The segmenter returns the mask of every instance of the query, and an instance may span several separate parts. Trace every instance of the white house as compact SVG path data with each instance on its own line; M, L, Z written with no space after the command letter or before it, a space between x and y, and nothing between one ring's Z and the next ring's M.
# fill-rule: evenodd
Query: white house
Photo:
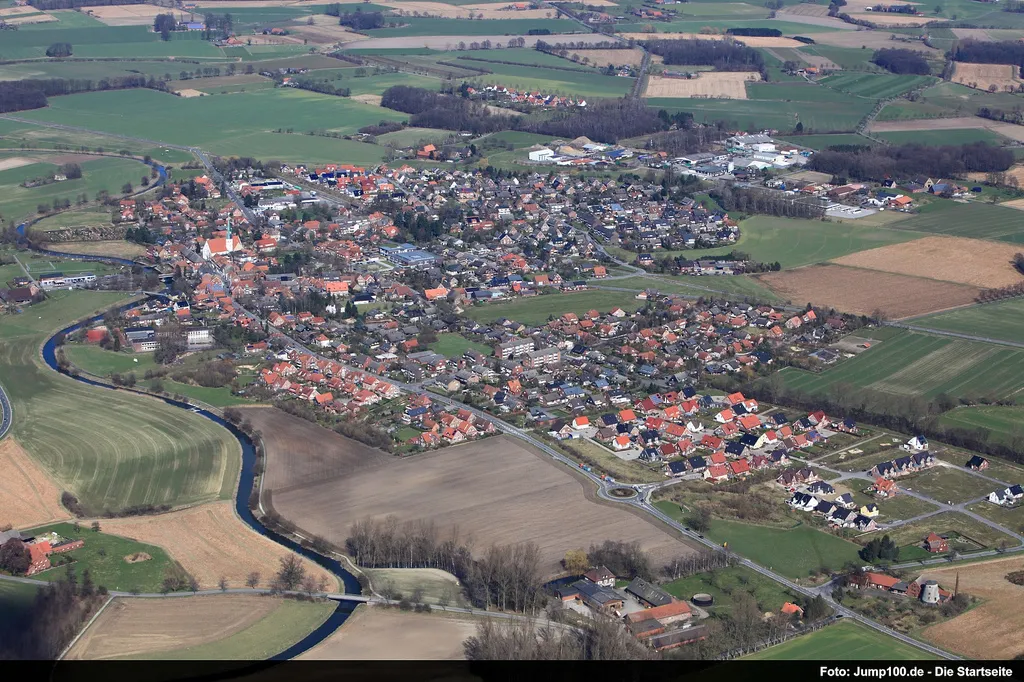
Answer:
M1000 491L995 491L990 494L987 499L990 503L1006 506L1008 506L1021 499L1024 498L1024 487L1018 484Z
M929 450L929 445L926 439L923 435L919 435L912 438L905 444L901 446L901 449L912 452L923 452Z

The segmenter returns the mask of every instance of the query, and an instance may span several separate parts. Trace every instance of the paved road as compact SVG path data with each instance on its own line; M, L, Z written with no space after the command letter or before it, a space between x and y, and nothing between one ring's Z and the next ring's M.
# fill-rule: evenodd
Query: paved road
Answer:
M0 440L6 436L12 425L13 421L13 410L10 401L2 386L0 386L0 409L2 409L2 421L0 421Z

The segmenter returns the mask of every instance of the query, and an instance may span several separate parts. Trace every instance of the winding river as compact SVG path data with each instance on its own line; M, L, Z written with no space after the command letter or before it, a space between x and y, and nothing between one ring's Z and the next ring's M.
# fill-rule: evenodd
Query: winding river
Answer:
M255 479L256 452L252 441L246 434L214 413L174 399L160 396L153 396L170 405L193 412L218 424L226 429L237 439L242 451L242 462L240 476L235 495L235 509L239 518L254 531L318 564L328 570L342 581L345 593L360 594L361 588L355 576L344 568L340 561L325 557L303 547L296 542L267 529L257 520L247 504ZM349 601L339 601L338 606L323 624L296 644L275 656L270 660L285 660L293 658L317 645L335 631L351 614L357 603ZM56 360L57 336L66 335L103 318L102 314L59 330L48 339L43 347L43 359L50 368L83 383L109 390L118 390L99 382L80 376L76 376L60 369ZM139 305L134 303L117 309L123 311ZM105 259L111 261L119 259Z

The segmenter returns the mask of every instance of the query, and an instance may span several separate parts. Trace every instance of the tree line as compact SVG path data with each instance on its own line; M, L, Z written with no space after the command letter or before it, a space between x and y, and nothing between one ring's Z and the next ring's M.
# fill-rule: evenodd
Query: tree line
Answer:
M1018 107L1008 110L1006 110L985 106L978 108L976 113L980 117L992 120L1020 125L1024 125L1024 110Z
M954 47L949 54L951 60L960 62L994 64L1012 64L1020 66L1024 63L1024 44L1014 41L995 41L991 42L969 39L956 42Z
M644 43L651 53L664 57L664 65L709 65L720 71L765 71L763 56L758 50L729 40L680 39L682 40L654 40Z
M396 517L390 516L381 520L367 519L353 523L345 547L356 564L371 568L434 568L446 571L456 576L464 588L468 599L479 608L494 607L504 611L536 612L543 604L538 546L531 542L508 545L491 545L478 560L473 558L472 539L461 535L457 526L443 536L432 522L423 520L400 523Z
M823 203L813 198L805 198L765 188L748 187L726 184L711 189L709 194L724 210L785 217L819 219L825 216L825 208Z
M337 87L324 80L316 80L309 78L301 78L299 79L293 79L290 83L291 86L301 89L334 96L345 97L349 97L351 93L350 87Z
M957 177L969 172L999 172L1007 170L1015 161L1012 150L993 146L983 142L975 142L960 145L930 146L915 144L906 144L892 147L850 151L822 150L812 156L807 165L809 169L827 173L840 178L880 181L887 178L903 178L921 175L936 177Z
M346 12L335 15L339 17L339 25L346 26L358 32L380 28L386 26L388 23L383 13L378 11L370 12L363 12L358 7L355 12Z
M874 51L871 61L895 74L906 74L929 75L931 71L929 64L922 54L913 50L893 48L885 48Z
M496 660L597 660L610 661L633 660L656 660L660 657L637 640L618 622L607 616L600 615L572 628L558 628L549 623L539 626L532 620L507 620L500 622L488 618L478 625L475 634L466 640L463 645L466 658L471 661Z
M28 79L0 82L0 113L28 110L46 107L48 103L48 97L72 94L82 92L138 88L148 88L158 90L166 90L165 83L151 76L139 75L130 75L104 78L97 81L90 79L67 79L63 78L43 79Z

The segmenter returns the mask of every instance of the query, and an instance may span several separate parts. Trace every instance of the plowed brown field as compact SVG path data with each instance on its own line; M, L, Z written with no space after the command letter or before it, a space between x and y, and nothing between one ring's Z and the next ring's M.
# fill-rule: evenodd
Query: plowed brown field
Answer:
M70 514L60 505L60 489L41 467L10 437L0 443L0 528L10 525L17 529L41 525L56 520L68 518Z

